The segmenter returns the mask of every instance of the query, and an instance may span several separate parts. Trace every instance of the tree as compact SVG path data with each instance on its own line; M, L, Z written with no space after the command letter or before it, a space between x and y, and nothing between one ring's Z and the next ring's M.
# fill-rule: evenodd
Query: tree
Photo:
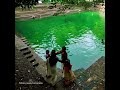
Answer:
M15 8L21 6L22 8L22 10L26 8L26 6L29 10L31 7L31 6L36 4L37 2L38 4L38 0L15 0Z

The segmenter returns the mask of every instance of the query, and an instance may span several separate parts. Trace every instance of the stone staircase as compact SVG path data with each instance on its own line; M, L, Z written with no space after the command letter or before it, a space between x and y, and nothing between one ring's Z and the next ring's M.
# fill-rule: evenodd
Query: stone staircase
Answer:
M26 38L24 37L20 39L22 40L22 41L29 46L30 46L30 45Z
M104 73L103 75L104 71L105 57L102 57L99 59L87 69L86 70L84 69L79 69L75 71L74 72L77 78L75 82L78 84L81 89L82 90L104 90L105 88L104 82L105 83L104 77ZM95 71L98 71L96 72L100 74L97 74L96 75Z
M32 63L33 67L36 67L40 64L38 63L37 63L33 55L29 49L27 48L22 48L24 49L20 49L20 50L27 60L31 63Z
M30 49L27 48L29 47L21 49L20 50L29 62L32 63L32 64L34 68L38 66L40 64L38 63L37 63L32 53L31 53ZM21 39L24 43L25 44L28 46L30 46L30 45L26 38L24 37L25 38L21 38Z

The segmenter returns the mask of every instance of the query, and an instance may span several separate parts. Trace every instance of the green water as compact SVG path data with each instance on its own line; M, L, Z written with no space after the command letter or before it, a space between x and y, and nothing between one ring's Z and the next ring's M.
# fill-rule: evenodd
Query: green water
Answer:
M15 25L16 31L20 33L25 37L26 37L29 42L30 42L31 46L39 56L41 56L45 61L45 50L47 49L51 50L53 49L57 50L57 51L61 49L61 47L65 45L67 48L68 56L73 66L73 70L80 68L84 68L85 69L89 67L92 64L99 58L102 56L105 56L105 44L104 46L101 42L101 39L105 39L105 21L104 17L100 16L101 15L97 12L83 12L81 13L71 14L59 16L53 16L45 18L40 19L36 19L23 21L16 21ZM57 67L61 68L61 67L60 63L58 63ZM60 58L60 55L57 56Z

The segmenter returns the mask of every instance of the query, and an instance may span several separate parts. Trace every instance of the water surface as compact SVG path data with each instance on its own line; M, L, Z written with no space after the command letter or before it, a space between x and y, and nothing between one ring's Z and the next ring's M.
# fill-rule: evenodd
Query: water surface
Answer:
M51 51L53 49L55 49L57 51L61 49L61 47L65 45L67 48L68 56L73 66L73 70L80 68L84 68L85 69L89 67L92 64L99 58L102 56L105 56L105 44L104 46L101 42L101 39L105 39L105 20L103 16L102 18L98 12L83 12L81 13L71 14L59 16L53 16L45 18L40 19L36 19L23 21L16 21L16 31L20 33L25 37L26 37L29 42L30 42L31 46L39 56L45 60L44 54L45 56L45 50L48 49ZM61 67L60 63L58 63L57 67L61 68ZM60 55L57 56L60 58Z

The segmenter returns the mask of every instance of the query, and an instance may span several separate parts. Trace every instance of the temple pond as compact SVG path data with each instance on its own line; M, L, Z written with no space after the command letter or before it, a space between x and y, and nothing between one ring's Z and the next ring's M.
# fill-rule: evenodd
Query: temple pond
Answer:
M62 46L66 46L67 48L68 56L73 66L73 70L80 69L78 68L82 68L86 69L98 59L102 56L105 56L105 45L102 43L101 42L102 39L105 40L105 18L101 16L100 15L98 12L92 12L88 11L90 12L84 12L72 14L63 15L59 16L53 16L44 18L34 19L22 21L16 21L15 24L15 28L17 32L18 32L28 40L31 46L38 55L44 60L45 60L45 53L46 49L49 49L50 51L53 49L57 50L56 51L60 50ZM61 64L59 63L58 62L57 67L61 68ZM57 56L60 58L60 55Z

